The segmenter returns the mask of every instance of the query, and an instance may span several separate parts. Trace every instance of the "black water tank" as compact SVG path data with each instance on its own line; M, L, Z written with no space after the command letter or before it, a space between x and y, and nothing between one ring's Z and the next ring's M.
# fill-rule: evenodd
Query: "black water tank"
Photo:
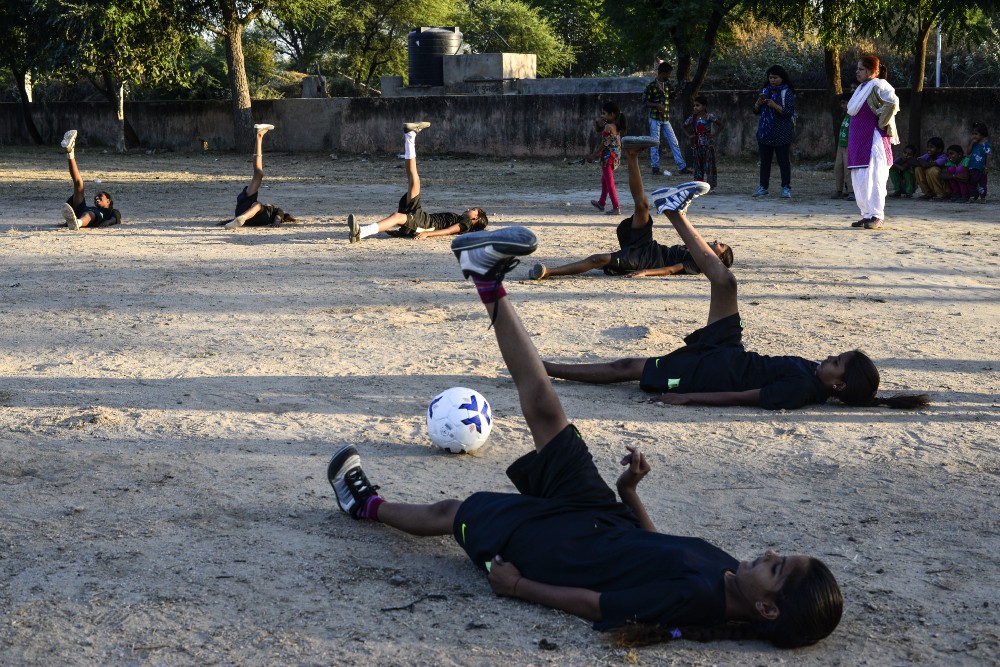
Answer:
M462 45L463 36L458 27L449 28L437 27L424 27L408 32L408 73L410 86L426 85L431 86L444 86L443 67L443 55L457 55Z

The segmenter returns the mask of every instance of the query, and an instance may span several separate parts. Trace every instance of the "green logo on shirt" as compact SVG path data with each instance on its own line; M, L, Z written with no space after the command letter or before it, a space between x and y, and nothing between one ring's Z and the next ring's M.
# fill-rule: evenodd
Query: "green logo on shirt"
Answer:
M461 526L461 533L463 544L467 543L466 542L465 533L466 527L466 523L463 522Z
M668 389L671 390L676 389L680 384L680 380L679 378L677 379L668 379Z

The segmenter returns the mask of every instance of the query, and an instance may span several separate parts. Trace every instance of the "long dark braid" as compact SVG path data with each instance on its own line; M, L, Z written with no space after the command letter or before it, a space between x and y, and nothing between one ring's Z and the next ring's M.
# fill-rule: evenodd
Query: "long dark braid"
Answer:
M680 639L688 639L701 642L724 640L766 640L780 648L793 648L810 645L828 636L837 626L842 616L843 600L834 576L821 560L810 558L806 567L788 578L774 601L780 611L776 619L756 622L733 622L711 627L678 627L632 624L618 630L613 642L622 647L636 647Z

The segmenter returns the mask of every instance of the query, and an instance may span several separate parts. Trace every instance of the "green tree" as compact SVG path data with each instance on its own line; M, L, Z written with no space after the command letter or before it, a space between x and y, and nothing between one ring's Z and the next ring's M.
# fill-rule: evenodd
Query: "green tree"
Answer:
M356 88L370 94L373 90L373 81L382 74L404 75L407 70L407 35L413 27L452 25L453 17L464 3L460 0L341 0L344 17L338 27L335 45L340 54L337 65L338 72L352 79Z
M44 141L34 122L32 114L32 92L30 83L32 71L46 66L46 54L49 44L48 32L43 28L48 19L44 15L44 7L35 7L32 0L4 0L0 7L0 60L9 73L18 89L24 123L29 134L35 143L41 145Z
M571 66L576 58L573 48L559 38L549 22L540 11L518 0L480 0L466 10L458 13L455 18L455 24L461 26L465 40L476 52L502 52L535 53L537 57L537 71L539 75L545 77Z
M187 35L181 28L183 21L179 8L169 0L114 0L110 2L80 2L72 0L36 0L50 8L47 25L53 32L49 55L49 63L62 63L77 69L114 105L119 128L116 149L121 151L140 142L124 115L124 100L129 87L142 82L155 82L176 76L178 63Z
M631 64L621 46L622 34L617 25L613 23L604 8L604 0L529 0L528 4L539 9L559 39L570 48L575 55L575 61L568 66L556 69L552 72L567 76L589 76L627 69Z
M909 142L921 147L922 113L923 93L926 75L927 43L932 30L939 24L944 32L954 36L997 40L997 32L989 15L981 7L987 7L996 13L997 2L980 2L976 0L904 0L893 5L894 11L882 25L898 45L905 46L908 42L912 49L914 64L909 113Z
M259 20L260 31L274 42L278 52L288 58L289 67L295 71L306 72L323 60L325 55L334 48L347 13L339 0L304 0L298 3L282 5L263 14Z

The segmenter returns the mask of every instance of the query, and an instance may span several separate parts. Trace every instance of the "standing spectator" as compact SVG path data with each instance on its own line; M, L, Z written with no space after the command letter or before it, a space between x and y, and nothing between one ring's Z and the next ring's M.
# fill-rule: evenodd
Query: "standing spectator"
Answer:
M856 75L859 85L848 104L848 112L851 116L848 153L848 167L851 171L856 201L863 217L851 226L869 229L880 229L883 225L886 194L886 185L893 159L891 145L899 143L894 117L899 108L899 100L893 88L885 79L885 69L875 55L863 55L856 65Z
M795 92L785 69L779 65L774 65L767 70L768 83L762 90L754 104L754 113L760 116L757 134L760 164L760 179L758 189L753 193L754 197L768 196L772 158L777 157L781 178L782 198L791 198L790 178L791 174L790 157L790 147L794 139Z
M830 198L854 200L853 188L850 179L846 178L847 151L849 134L850 116L847 112L847 105L851 96L848 92L841 95L840 104L841 111L844 115L838 134L836 154L834 168L834 174L836 182L836 190Z
M715 139L724 128L724 123L713 114L708 111L708 101L706 97L700 95L695 98L693 109L694 113L684 122L683 129L691 141L692 160L694 164L694 180L707 182L714 190L717 185L717 177Z
M972 126L970 153L969 175L971 200L985 202L987 195L987 176L989 169L989 161L991 154L991 145L988 138L989 134L987 126L981 122L975 122Z
M679 173L690 173L683 157L675 134L669 123L669 110L670 86L668 80L673 67L667 62L661 62L657 69L657 77L647 85L644 91L642 101L648 112L649 122L649 135L658 139L662 136L668 143ZM653 174L661 174L659 148L657 144L650 149L651 165ZM672 173L665 169L661 172L668 177Z
M591 156L591 160L600 158L602 191L599 199L591 200L591 204L600 211L604 211L606 199L610 198L611 208L608 215L620 215L620 208L614 178L614 170L620 165L621 147L621 135L628 130L626 121L617 104L612 101L606 101L602 107L602 114L595 119L595 128L601 132L601 142Z

